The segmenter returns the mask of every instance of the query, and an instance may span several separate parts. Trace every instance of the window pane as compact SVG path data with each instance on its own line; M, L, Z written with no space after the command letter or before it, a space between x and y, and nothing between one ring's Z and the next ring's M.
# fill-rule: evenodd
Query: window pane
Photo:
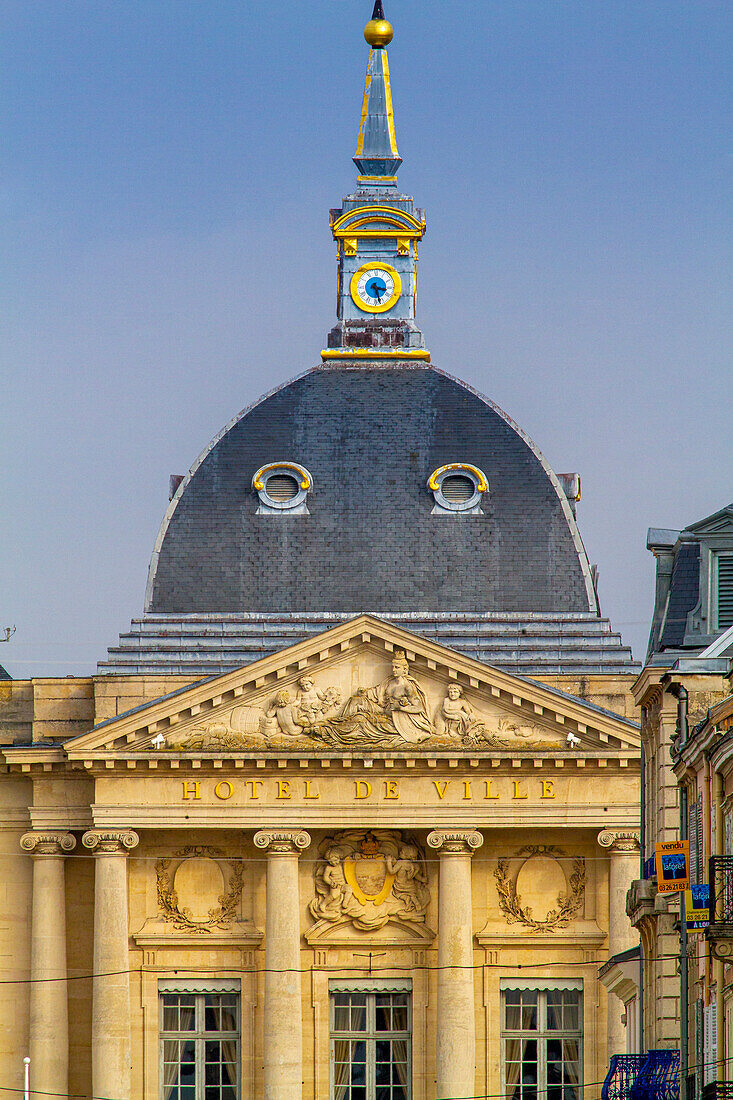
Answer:
M537 997L536 993L532 993L531 998L526 996L527 991L523 991L522 1007L521 1026L522 1030L536 1030L537 1026Z
M163 1030L167 1032L179 1030L178 1025L178 1010L177 1006L164 1005L163 1012Z
M391 1063L388 1061L377 1061L375 1069L376 1079L376 1085L389 1085L391 1082Z
M337 1004L334 1009L334 1029L337 1031L349 1031L350 1015L349 1007Z
M392 1045L390 1040L377 1040L375 1045L376 1047L376 1061L379 1063L386 1062L390 1062L392 1057Z

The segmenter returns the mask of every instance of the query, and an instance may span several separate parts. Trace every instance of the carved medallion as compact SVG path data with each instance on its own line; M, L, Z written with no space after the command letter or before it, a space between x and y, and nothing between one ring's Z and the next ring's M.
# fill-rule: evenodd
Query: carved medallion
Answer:
M417 844L397 831L376 830L371 831L344 831L326 839L319 848L321 858L315 868L315 896L309 906L310 913L319 923L332 925L348 923L361 930L375 930L389 923L423 924L430 896L428 888L424 858Z

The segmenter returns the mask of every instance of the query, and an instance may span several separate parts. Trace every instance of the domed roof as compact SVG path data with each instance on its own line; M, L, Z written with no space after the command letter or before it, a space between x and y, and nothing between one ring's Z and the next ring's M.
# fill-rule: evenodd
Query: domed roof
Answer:
M527 436L493 403L434 367L390 366L322 366L280 387L237 416L199 457L174 497L161 527L150 567L146 610L153 613L426 612L597 612L588 562L570 506L555 475ZM481 514L434 514L435 499L426 482L435 470L452 462L476 467L485 474L490 488L481 498ZM271 463L297 463L313 477L304 514L264 513L252 482L257 471Z

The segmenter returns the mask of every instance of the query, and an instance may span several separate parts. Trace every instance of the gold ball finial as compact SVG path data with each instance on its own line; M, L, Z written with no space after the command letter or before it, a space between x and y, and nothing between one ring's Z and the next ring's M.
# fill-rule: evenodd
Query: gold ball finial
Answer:
M373 48L380 49L386 46L392 41L393 35L393 29L391 24L385 18L379 19L372 18L366 25L364 29L364 37L367 43Z

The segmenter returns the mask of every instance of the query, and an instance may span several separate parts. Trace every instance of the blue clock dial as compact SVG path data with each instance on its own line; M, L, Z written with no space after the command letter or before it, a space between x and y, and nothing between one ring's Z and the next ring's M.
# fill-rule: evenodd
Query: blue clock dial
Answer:
M372 277L367 281L365 289L369 297L377 300L380 303L383 299L387 290L387 285L384 279L380 277Z

